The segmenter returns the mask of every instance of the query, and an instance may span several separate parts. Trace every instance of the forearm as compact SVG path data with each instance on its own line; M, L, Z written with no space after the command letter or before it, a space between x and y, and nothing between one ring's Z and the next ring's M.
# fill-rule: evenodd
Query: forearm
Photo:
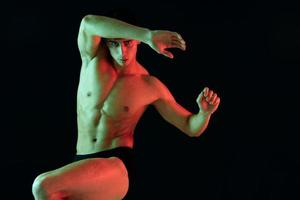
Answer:
M85 32L86 32L91 35L97 35L104 38L124 38L138 40L142 42L146 43L150 40L150 36L151 32L149 29L132 25L122 21L116 19L103 16L92 15L88 15L83 18L81 25Z
M188 135L192 137L199 137L206 129L208 125L210 120L211 114L207 113L205 113L199 112L198 114L194 114L189 117L188 120L188 127L189 133Z

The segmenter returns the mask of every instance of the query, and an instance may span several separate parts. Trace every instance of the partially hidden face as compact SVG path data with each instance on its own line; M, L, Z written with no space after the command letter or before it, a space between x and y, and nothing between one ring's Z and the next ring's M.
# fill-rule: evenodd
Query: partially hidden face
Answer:
M111 39L106 39L106 44L115 63L120 66L126 66L136 59L137 47L140 42L141 41L134 40L122 39L116 38L118 39L113 39L109 38Z

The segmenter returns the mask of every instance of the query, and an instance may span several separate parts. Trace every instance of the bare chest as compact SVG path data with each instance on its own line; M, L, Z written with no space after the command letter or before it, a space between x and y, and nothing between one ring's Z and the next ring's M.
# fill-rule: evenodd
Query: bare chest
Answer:
M95 74L87 74L83 77L78 89L78 111L82 113L91 112L96 112L100 114L98 115L105 114L110 118L116 120L120 120L125 118L129 118L143 111L146 107L149 104L155 100L155 96L152 88L150 84L148 84L147 77L140 75L130 75L126 76L118 77L112 72L108 72L107 74L95 76Z
M111 117L114 118L125 118L128 116L133 116L139 113L139 111L143 111L146 107L148 105L153 101L155 97L151 87L143 77L137 76L128 76L117 79L114 85L111 89L106 98L103 104L103 111Z

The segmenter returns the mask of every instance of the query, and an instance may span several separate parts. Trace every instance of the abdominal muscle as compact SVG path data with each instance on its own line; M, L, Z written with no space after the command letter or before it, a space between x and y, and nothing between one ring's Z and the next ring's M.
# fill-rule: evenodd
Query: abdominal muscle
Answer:
M119 147L124 146L133 148L133 131L135 124L134 119L124 119L116 121L112 119L102 110L96 110L88 114L91 115L86 117L87 113L83 114L84 116L78 114L78 127L77 152L78 155L83 154L87 154L94 153Z
M89 154L111 149L122 146L133 147L133 135L134 129L139 119L149 103L153 101L153 95L148 95L148 90L145 83L144 76L140 75L132 76L133 75L123 76L117 76L114 70L102 63L101 65L91 63L88 68L82 68L80 76L80 80L77 99L77 119L78 127L77 154Z

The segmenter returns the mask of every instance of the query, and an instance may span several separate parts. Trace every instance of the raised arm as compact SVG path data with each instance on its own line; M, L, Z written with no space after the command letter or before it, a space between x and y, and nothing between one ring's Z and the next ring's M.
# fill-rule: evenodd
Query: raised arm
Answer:
M86 15L82 20L80 26L78 37L78 45L81 56L83 58L91 59L95 56L100 42L102 37L105 38L122 38L138 40L148 45L157 52L173 59L173 55L169 52L164 49L169 48L179 48L185 51L185 43L181 36L178 33L169 31L161 30L154 30L152 31L146 28L140 27L112 18L104 16L90 15Z
M158 97L156 101L153 104L163 118L186 134L191 137L197 137L201 135L206 129L210 120L211 114L217 109L220 102L220 98L213 91L206 88L200 93L196 101L199 107L198 113L194 114L187 110L179 104L176 101L166 86L156 78L154 80L154 85L155 85Z
M78 46L82 57L87 57L91 58L95 56L97 50L102 37L105 38L125 38L139 40L144 42L147 41L150 36L150 32L148 29L135 26L119 20L112 18L104 16L90 15L86 15L82 20L80 26L78 37Z

